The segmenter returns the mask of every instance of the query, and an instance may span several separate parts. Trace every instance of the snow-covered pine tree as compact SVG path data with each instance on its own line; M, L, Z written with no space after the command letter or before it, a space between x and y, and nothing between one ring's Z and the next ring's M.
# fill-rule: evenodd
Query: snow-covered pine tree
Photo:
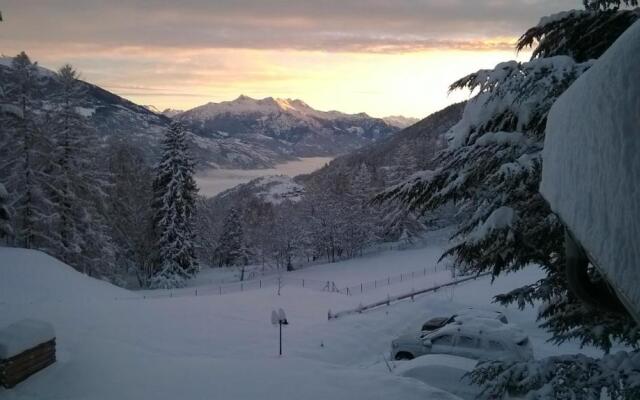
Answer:
M607 10L612 9L616 10L623 5L626 6L636 7L639 3L638 0L583 0L583 3L586 9L595 11L600 10Z
M52 223L52 235L51 252L65 262L86 274L108 279L113 278L114 250L109 228L104 215L106 208L106 190L109 178L106 172L102 171L96 160L98 144L94 131L85 118L78 113L84 93L79 81L77 72L69 65L64 65L57 73L58 89L51 100L55 108L50 112L50 122L48 126L53 142L53 147L48 173L50 177L48 189L55 212Z
M363 161L351 177L349 190L340 198L343 203L343 209L345 212L345 225L342 230L341 235L341 243L345 250L345 256L351 258L361 254L363 250L374 242L379 238L379 229L381 218L381 210L376 204L372 204L371 201L375 194L374 172L371 167Z
M173 122L170 126L163 141L163 155L156 168L155 179L153 184L154 198L153 202L154 216L154 228L157 239L158 253L158 259L150 285L159 288L171 288L183 286L187 280L193 277L199 269L195 253L194 232L194 217L196 196L198 191L194 177L194 164L189 153L185 129L177 122Z
M9 209L8 205L9 195L4 185L0 183L0 241L4 241L7 242L9 237L12 235L13 231L10 224L11 215Z
M543 58L561 54L572 57L576 62L585 62L601 54L635 21L640 17L640 10L616 10L621 1L597 0L587 3L587 10L574 10L557 14L544 18L535 26L526 31L519 40L516 46L518 51L533 47L533 58ZM626 1L624 3L637 5L637 1Z
M220 267L225 266L235 266L242 267L240 280L244 280L244 268L248 263L248 254L246 246L241 216L236 207L230 209L225 219L220 236L218 241L219 245L216 251Z
M153 212L151 208L153 193L152 189L153 175L152 168L146 163L141 149L131 144L124 138L114 139L109 144L108 155L108 167L112 182L108 189L109 196L108 219L116 250L115 255L116 263L123 272L130 272L135 274L141 287L147 287L153 273L153 264L156 259L156 248L153 238Z
M0 110L0 176L10 195L9 204L14 212L13 224L16 244L28 248L47 248L50 243L48 224L51 218L51 209L44 188L48 179L45 171L51 148L49 140L42 130L44 125L40 102L37 100L41 82L37 64L33 63L23 51L13 59L8 74L7 85L2 88L3 101Z
M285 203L277 208L274 213L272 222L268 233L272 256L278 268L283 267L290 271L294 270L294 260L304 243L304 231L301 222L304 217L300 213L299 207L292 203Z
M491 271L495 276L533 264L541 265L548 275L539 281L497 297L497 301L504 304L515 303L522 307L535 301L543 302L539 315L542 325L551 332L556 343L577 338L583 345L594 345L608 352L615 340L636 348L640 339L640 331L628 315L593 309L577 300L568 289L564 273L563 226L538 193L547 113L557 98L583 73L590 67L591 62L578 62L565 54L576 55L585 60L598 58L622 32L620 24L624 22L628 28L638 17L637 11L601 11L598 7L585 11L593 21L585 25L579 23L584 17L583 13L565 13L542 19L539 25L542 31L554 25L553 31L562 32L568 37L581 36L577 49L570 48L571 40L555 45L545 35L532 37L544 48L534 50L532 61L524 63L510 62L499 64L495 69L478 71L454 83L452 89L468 88L478 94L467 103L462 120L449 132L449 147L440 154L438 168L417 175L381 195L382 199L400 200L414 210L433 210L452 201L472 216L459 227L455 236L457 244L444 254L452 256L459 267L471 272ZM486 385L488 391L500 390L506 385L518 385L516 376L518 368L532 370L541 365L535 362L497 368L493 365L482 366L476 371L477 381ZM528 389L545 399L555 398L547 385L562 382L549 373ZM577 374L572 382L564 381L564 385L600 389L604 387L601 381L590 381L588 376ZM601 360L601 367L607 370L606 361ZM616 18L613 13L619 13L626 18ZM637 382L637 375L629 382ZM561 374L560 370L547 369ZM586 29L575 32L571 29Z
M609 354L600 359L585 356L581 354L553 356L534 362L485 362L471 373L471 381L484 387L479 398L499 399L508 398L509 395L531 399L560 400L598 400L602 399L619 400L635 400L640 398L640 385L638 381L638 369L640 369L640 352L630 353L620 352L615 354Z

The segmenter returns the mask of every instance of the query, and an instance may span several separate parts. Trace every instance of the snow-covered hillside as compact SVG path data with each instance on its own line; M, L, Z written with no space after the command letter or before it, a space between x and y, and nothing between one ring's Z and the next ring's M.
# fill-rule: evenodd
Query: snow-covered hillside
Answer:
M88 82L81 81L81 87L83 95L80 111L88 119L102 141L117 140L125 141L141 149L149 161L154 162L159 152L160 142L165 129L170 120L148 108L136 104ZM38 65L38 83L37 98L33 99L34 103L40 103L42 109L49 109L55 93L60 87L60 83L56 78L55 72ZM7 57L0 57L0 87L5 87L11 78L10 69L13 58Z
M233 101L206 104L187 111L167 109L162 112L152 105L138 105L89 82L81 82L83 94L81 113L89 119L102 141L116 140L126 142L140 148L150 162L156 162L160 149L160 142L168 124L173 118L184 122L191 131L190 138L192 152L200 168L232 168L247 169L270 168L280 163L303 157L326 156L336 156L390 136L400 129L396 126L363 113L351 115L334 111L324 112L315 110L300 100L267 99L257 100L242 96ZM46 109L60 83L52 70L38 66L38 101ZM9 82L12 57L0 57L0 88Z
M0 328L25 317L52 322L57 334L58 362L11 390L0 389L0 398L11 400L38 398L65 399L198 399L354 399L450 399L454 397L416 380L389 372L383 361L391 340L401 334L415 331L428 317L448 314L467 306L495 308L490 302L493 295L541 277L541 271L531 269L499 279L493 285L485 279L359 315L328 321L327 311L348 308L369 298L387 296L385 290L362 297L315 291L299 287L284 287L279 297L273 287L237 294L147 299L84 276L52 258L34 251L0 248ZM320 274L329 274L340 280L342 273L348 281L372 279L395 272L397 265L421 264L432 268L437 245L420 250L387 252L374 269L367 268L376 258L355 260L330 270L319 266L295 272L297 277L320 278ZM525 329L532 340L537 358L553 354L557 348L545 342L549 335L535 327L534 310L520 311L509 309L504 311L509 319ZM281 306L285 310L290 324L284 330L284 357L277 357L278 332L270 323L270 311ZM566 353L577 351L577 346L570 344L561 349Z

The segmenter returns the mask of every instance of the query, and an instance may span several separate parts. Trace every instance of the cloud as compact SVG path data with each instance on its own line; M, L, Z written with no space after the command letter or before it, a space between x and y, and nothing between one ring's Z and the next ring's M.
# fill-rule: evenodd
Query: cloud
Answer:
M11 56L24 49L44 66L54 68L68 62L78 68L84 78L141 104L153 104L159 107L188 108L207 102L232 99L242 93L255 97L298 97L320 109L336 109L349 112L365 111L373 115L402 114L421 117L463 97L447 97L448 84L463 75L514 57L513 41L543 15L579 6L582 0L179 0L138 0L116 1L94 0L3 0L1 7L4 19L0 26L0 52Z
M403 52L446 47L477 50L505 47L511 43L494 43L497 37L516 37L545 14L577 6L580 2L576 0L313 0L185 0L178 2L138 0L123 2L107 2L100 0L6 0L3 11L6 21L1 28L3 37L13 40L114 46L147 46L203 48L286 49L336 52Z

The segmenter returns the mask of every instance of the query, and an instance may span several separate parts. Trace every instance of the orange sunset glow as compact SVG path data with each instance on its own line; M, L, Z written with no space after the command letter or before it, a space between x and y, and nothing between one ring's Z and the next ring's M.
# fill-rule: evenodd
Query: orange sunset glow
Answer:
M242 94L254 97L298 98L321 110L338 110L351 113L364 112L374 116L399 115L423 117L445 105L468 98L468 93L448 93L448 85L463 75L508 59L526 59L529 54L516 54L512 45L525 28L535 23L539 10L562 9L576 1L502 2L480 1L470 5L465 2L426 1L422 2L400 1L392 8L380 1L333 2L273 1L258 2L190 1L171 6L168 2L128 2L124 4L96 1L7 1L3 11L5 21L0 26L0 51L7 57L23 50L45 67L53 69L66 62L72 63L85 79L140 104L152 105L158 108L187 109L206 103L233 99ZM484 17L472 21L468 7ZM493 11L516 18L506 25L503 16ZM92 23L104 18L110 21L105 25Z

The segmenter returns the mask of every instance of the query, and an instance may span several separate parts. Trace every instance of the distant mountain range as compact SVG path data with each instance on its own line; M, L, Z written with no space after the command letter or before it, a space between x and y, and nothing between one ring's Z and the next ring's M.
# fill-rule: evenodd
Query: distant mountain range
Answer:
M382 119L390 125L403 129L415 124L421 120L418 118L399 116L397 116L391 116L385 117Z
M103 141L115 138L128 141L141 148L152 163L158 158L162 136L167 125L174 119L182 122L189 130L194 154L200 168L222 168L247 169L270 168L277 164L302 157L325 156L338 156L390 137L404 126L415 121L402 117L374 118L364 114L347 114L336 111L325 112L316 110L300 100L267 98L258 100L243 95L234 100L217 103L209 103L186 111L170 109L162 111L151 105L141 106L90 83L81 82L85 89L85 95L82 101L82 113L88 117ZM41 87L40 100L46 104L59 84L52 71L39 66ZM0 58L0 86L7 80L11 57Z
M389 137L400 129L396 126L381 119L371 117L366 114L347 114L336 111L325 112L316 110L300 100L267 98L255 99L243 95L234 100L217 103L210 103L173 115L173 118L180 121L203 142L207 142L208 151L216 154L216 164L223 166L237 166L246 168L269 167L276 163L301 157L328 156L337 156ZM228 150L228 144L243 144L234 148L234 153Z
M304 195L305 187L323 188L337 180L353 180L364 163L374 177L373 190L382 190L395 184L419 171L436 167L436 154L446 146L445 133L461 119L465 103L458 103L445 108L385 139L358 149L350 153L337 158L324 167L310 174L293 177L282 176L276 177L262 177L223 192L211 199L211 205L225 210L232 206L237 207L257 202L278 204L284 199L297 201Z

